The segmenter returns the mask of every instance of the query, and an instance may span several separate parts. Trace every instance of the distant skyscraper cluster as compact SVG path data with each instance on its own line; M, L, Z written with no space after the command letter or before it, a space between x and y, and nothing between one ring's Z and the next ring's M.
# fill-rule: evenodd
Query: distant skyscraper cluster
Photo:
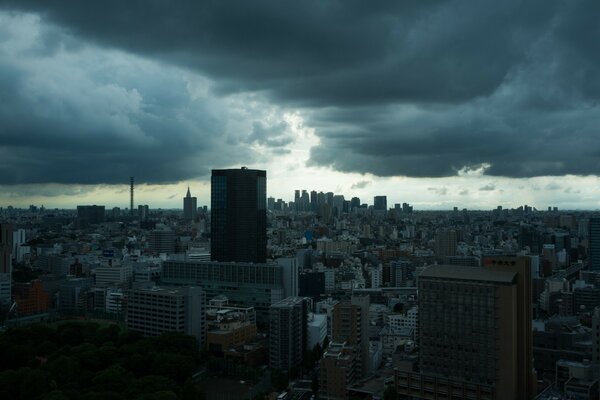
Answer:
M267 200L267 208L271 211L300 212L312 212L323 218L327 221L334 217L340 217L345 214L366 212L369 208L368 203L361 203L360 198L356 197L347 200L344 195L336 194L332 192L321 192L311 191L310 193L306 190L295 190L294 195L294 201L287 203L281 199L276 199L270 196ZM374 196L372 208L376 213L384 213L388 211L387 196ZM411 213L414 208L407 203L395 204L393 210L396 212Z

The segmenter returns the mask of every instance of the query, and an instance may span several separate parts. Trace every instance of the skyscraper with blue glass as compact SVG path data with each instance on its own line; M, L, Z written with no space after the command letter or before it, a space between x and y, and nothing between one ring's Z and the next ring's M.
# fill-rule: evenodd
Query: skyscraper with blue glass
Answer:
M245 262L262 263L266 262L266 171L248 169L244 167L239 169L212 170L211 185L211 260L223 262Z

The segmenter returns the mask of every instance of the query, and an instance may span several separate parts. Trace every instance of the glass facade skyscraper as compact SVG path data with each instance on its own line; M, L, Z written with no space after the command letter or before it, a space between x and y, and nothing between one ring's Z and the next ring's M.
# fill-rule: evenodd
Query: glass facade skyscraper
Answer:
M592 217L589 221L589 249L590 270L596 271L600 271L600 217Z
M260 170L252 170L244 167L240 169L213 170L211 180L211 260L223 262L245 262L262 263L266 262L266 171Z

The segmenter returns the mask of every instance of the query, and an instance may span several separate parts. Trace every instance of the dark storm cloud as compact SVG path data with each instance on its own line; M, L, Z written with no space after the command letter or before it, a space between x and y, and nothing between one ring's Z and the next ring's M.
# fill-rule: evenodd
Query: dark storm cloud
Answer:
M420 1L398 2L220 1L216 2L122 1L113 0L101 2L21 0L0 2L8 9L37 13L43 20L63 27L76 37L110 48L117 48L167 63L189 68L211 78L213 93L224 94L256 90L284 107L300 107L306 112L305 124L313 128L321 143L311 151L312 162L342 171L423 177L452 176L462 170L487 165L486 174L516 177L571 174L600 174L598 132L600 109L600 52L598 47L600 3L593 1ZM274 148L289 144L291 139L257 121L247 141ZM149 129L160 122L161 112L154 119L144 120ZM187 130L174 129L181 134L175 142L186 140ZM161 130L170 130L172 120L162 122ZM174 167L184 171L189 164L184 161ZM172 143L156 144L170 150Z
M251 155L243 147L227 145L224 130L227 115L208 98L195 98L188 90L189 81L180 70L167 69L145 61L132 59L120 54L103 54L72 46L72 40L59 31L36 25L31 18L21 17L12 21L3 14L0 25L9 24L0 34L0 84L0 184L45 183L125 183L129 176L135 176L139 182L160 183L206 175L213 166L225 163L221 156L230 151L250 159ZM16 34L21 27L45 30L44 38L33 32L31 38L20 38Z

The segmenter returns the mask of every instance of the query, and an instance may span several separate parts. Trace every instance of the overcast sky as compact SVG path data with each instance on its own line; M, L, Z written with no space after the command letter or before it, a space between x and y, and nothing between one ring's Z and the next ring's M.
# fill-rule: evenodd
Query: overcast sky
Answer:
M525 203L540 208L599 209L600 201L600 2L596 1L291 1L166 1L0 0L0 205L67 207L89 203L128 207L128 178L133 175L138 183L136 203L165 208L180 207L188 185L201 204L209 204L210 169L246 166L268 170L268 195L291 201L294 189L333 191L371 203L374 195L388 195L388 203L409 202L417 209L516 207Z

